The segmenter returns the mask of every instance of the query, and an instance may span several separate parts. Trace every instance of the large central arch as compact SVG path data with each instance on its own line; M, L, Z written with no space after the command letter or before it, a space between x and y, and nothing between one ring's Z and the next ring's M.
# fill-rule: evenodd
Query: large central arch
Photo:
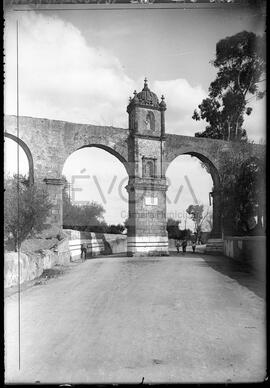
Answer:
M183 147L182 151L180 150L172 155L170 162L166 164L165 169L165 173L173 161L177 158L182 155L189 155L198 159L202 162L206 169L210 174L212 178L213 184L213 188L210 193L212 197L213 201L213 227L211 233L212 238L221 238L221 210L220 187L220 178L218 170L214 164L209 158L209 155L202 154L202 153L197 151L193 151L192 148L186 149Z
M62 171L65 163L69 156L75 152L81 149L90 148L95 148L102 149L117 158L124 167L129 177L129 164L125 157L125 152L121 152L123 149L123 147L119 146L113 142L111 138L107 139L103 137L98 136L88 136L86 137L75 137L74 142L70 143L70 147L66 147L65 151L62 156L61 161L57 166L57 173L59 176L59 178L45 178L45 183L46 183L51 196L53 199L53 204L54 208L52 212L51 218L50 222L57 223L58 227L62 228L63 222L63 208L62 193L62 189L64 182L62 178Z
M128 214L128 202L126 189L124 193L120 191L128 182L128 172L126 163L121 156L113 150L103 145L95 144L90 145L81 147L70 155L65 162L62 173L66 183L64 192L67 194L66 199L69 198L69 202L63 201L62 209L63 213L63 226L72 225L72 219L65 210L65 204L69 209L68 202L76 206L85 205L93 201L102 206L105 211L104 218L108 225L112 225L123 224ZM83 220L77 219L77 225L85 226L89 224L86 218L83 224L79 223ZM94 222L92 231L95 231L96 225Z

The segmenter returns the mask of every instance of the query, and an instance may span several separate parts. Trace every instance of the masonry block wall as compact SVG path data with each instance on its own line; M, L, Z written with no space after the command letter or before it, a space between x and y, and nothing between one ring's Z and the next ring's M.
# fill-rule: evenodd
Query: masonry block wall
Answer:
M266 279L266 236L249 236L235 237L225 236L224 241L224 255L232 258L250 268L259 279L265 281Z

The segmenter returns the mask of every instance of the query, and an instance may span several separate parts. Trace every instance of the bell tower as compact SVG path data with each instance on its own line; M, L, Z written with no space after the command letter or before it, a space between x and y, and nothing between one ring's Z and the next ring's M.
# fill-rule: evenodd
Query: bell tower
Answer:
M134 90L134 97L130 99L127 109L129 116L129 157L130 173L129 182L126 188L129 194L129 210L128 231L127 248L129 256L156 255L168 255L168 240L166 228L166 195L167 187L163 162L164 156L165 126L165 115L166 106L163 95L160 103L155 93L151 92L145 78L143 90L138 93Z

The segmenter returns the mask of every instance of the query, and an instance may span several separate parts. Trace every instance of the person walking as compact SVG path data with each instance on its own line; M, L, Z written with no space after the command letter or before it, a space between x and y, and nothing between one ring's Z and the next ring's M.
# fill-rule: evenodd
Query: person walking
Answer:
M182 243L182 250L184 254L186 252L187 242L185 238Z
M82 261L85 261L86 259L87 247L86 243L82 243L81 246L81 257Z
M192 251L195 252L196 247L196 243L194 240L192 243Z
M177 251L178 254L180 251L180 243L178 239L175 244Z

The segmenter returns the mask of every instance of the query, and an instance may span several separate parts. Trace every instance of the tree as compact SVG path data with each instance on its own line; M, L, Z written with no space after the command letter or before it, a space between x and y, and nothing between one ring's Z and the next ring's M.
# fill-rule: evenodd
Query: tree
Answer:
M222 197L222 212L224 233L228 235L259 234L263 234L265 225L265 170L264 155L262 151L259 158L253 156L251 146L253 144L247 143L238 146L232 151L227 150L221 159L219 168L220 176L220 182Z
M186 211L190 216L191 219L194 223L194 231L197 243L200 239L200 237L202 230L203 225L206 220L210 218L210 212L208 207L205 212L204 206L203 204L199 205L195 205L191 204L186 210Z
M93 232L102 233L108 233L108 225L104 220L104 216L105 210L103 206L93 201L82 205L77 205L71 202L69 193L68 192L68 185L67 181L64 176L63 178L65 181L62 194L63 196L63 224L64 228L74 229L76 230Z
M235 35L226 38L219 41L216 46L216 58L212 63L218 70L216 79L210 84L209 91L209 95L198 107L200 112L195 110L192 117L195 120L206 120L207 124L205 131L195 134L196 137L208 137L217 139L232 140L247 140L247 135L243 125L245 115L251 115L252 108L246 105L255 98L260 99L264 97L266 91L260 89L260 83L264 81L266 61L265 36L257 36L252 32L243 31Z
M45 188L36 184L30 184L26 177L15 175L12 177L7 177L5 180L4 207L4 229L6 238L11 236L11 238L14 244L14 249L16 252L20 248L23 241L29 236L46 228L46 219L52 206Z
M63 223L64 227L69 227L73 228L76 227L80 227L87 228L87 230L94 232L96 228L103 226L102 233L105 226L106 228L107 226L103 219L103 215L105 211L103 207L99 204L95 202L90 202L87 204L81 205L76 205L72 203L64 197L63 206Z
M203 205L189 205L189 206L186 210L186 212L190 215L191 219L194 223L194 230L197 242L199 239L201 228L201 224L203 216Z
M171 219L173 218L168 218L167 222L167 226L168 238L171 239L180 239L180 231L178 227L179 221L177 220Z
M125 226L120 224L114 225L112 224L107 227L107 233L116 234L123 234L121 233L125 230Z
M180 240L186 238L186 239L190 239L192 234L191 230L189 229L180 230L178 224L179 226L180 221L179 220L175 220L171 218L168 218L167 222L167 226L168 238L171 239Z

